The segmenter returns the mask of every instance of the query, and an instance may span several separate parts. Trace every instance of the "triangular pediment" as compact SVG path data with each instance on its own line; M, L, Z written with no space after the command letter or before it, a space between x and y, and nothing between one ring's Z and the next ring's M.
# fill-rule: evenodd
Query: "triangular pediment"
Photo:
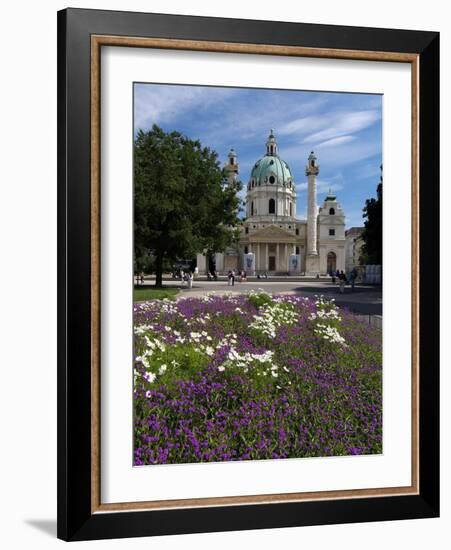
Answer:
M278 241L282 242L293 241L295 240L295 236L291 233L275 225L270 225L253 232L249 237L250 241L254 240L259 240Z

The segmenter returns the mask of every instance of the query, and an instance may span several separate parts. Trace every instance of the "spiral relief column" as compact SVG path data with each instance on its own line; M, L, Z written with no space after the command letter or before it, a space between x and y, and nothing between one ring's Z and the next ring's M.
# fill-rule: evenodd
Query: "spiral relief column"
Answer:
M305 173L308 178L308 202L307 225L307 246L306 269L306 273L316 275L319 271L319 258L317 246L317 200L316 177L319 172L319 167L316 163L317 158L312 150L308 158L308 163L306 167Z

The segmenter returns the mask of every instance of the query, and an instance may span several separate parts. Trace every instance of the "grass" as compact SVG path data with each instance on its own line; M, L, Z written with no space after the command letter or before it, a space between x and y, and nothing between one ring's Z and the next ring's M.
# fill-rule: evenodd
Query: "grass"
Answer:
M179 293L178 289L174 288L161 288L134 286L134 302L138 302L150 300L155 299L162 299L166 298L171 299L175 299L175 296Z

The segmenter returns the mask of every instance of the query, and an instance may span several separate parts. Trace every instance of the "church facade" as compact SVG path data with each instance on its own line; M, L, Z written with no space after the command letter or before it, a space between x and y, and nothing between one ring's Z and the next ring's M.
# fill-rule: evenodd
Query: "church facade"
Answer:
M329 192L319 209L317 203L317 178L320 168L313 150L309 155L305 171L307 179L307 219L297 219L296 214L296 182L289 166L279 155L278 145L272 129L266 143L266 154L253 165L247 185L245 204L246 215L240 230L240 237L236 246L208 258L203 254L197 256L197 264L200 274L215 270L219 273L235 270L244 270L249 274L288 275L300 275L315 276L337 270L345 270L345 215L335 195ZM239 166L236 152L232 149L228 155L228 161L225 168L229 181L239 177Z

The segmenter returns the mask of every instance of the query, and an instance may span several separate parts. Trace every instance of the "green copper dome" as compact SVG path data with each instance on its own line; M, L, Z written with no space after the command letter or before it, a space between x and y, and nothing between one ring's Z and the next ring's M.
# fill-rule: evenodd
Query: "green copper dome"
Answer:
M279 157L277 153L278 151L277 145L272 129L266 145L267 149L267 154L261 159L256 162L252 169L250 177L250 184L254 186L259 185L284 185L293 184L293 178L288 164Z

